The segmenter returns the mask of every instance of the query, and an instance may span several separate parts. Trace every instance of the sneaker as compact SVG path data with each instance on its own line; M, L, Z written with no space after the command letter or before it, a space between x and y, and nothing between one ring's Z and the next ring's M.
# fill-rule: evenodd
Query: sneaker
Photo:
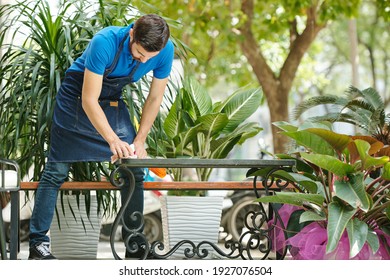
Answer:
M29 248L29 255L28 259L31 260L51 260L56 259L51 253L49 247L49 243L47 242L41 242Z

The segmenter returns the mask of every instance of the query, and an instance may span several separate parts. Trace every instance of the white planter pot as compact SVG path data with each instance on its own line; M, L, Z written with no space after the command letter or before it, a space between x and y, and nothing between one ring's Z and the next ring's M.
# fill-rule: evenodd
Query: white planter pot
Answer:
M195 243L196 247L202 241L208 241L217 245L221 220L223 197L212 196L208 197L174 196L161 196L161 209L163 229L164 243L167 251L179 242L183 240L189 240ZM185 248L190 248L192 252L192 246L182 245L170 258L185 258L184 251ZM202 245L200 249L207 249L209 253L208 258L212 258L214 251L210 245Z
M82 259L86 260L91 259L97 259L97 254L100 232L100 218L97 212L97 203L96 196L92 195L91 198L90 213L88 218L84 197L85 196L80 196L78 207L76 197L75 195L64 195L64 210L63 212L59 196L57 202L58 216L55 213L50 230L51 244L51 252L59 259ZM69 208L69 204L74 214L74 216ZM60 222L60 227L58 221L58 217Z

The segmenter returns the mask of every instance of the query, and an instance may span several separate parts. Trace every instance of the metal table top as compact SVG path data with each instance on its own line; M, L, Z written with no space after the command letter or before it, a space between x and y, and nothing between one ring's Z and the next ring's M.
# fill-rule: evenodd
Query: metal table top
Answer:
M124 165L130 167L154 167L159 168L157 167L174 168L253 168L272 167L295 166L296 163L295 160L283 159L268 160L262 159L210 159L188 158L158 158L136 159L132 159L120 159L114 163L120 165Z

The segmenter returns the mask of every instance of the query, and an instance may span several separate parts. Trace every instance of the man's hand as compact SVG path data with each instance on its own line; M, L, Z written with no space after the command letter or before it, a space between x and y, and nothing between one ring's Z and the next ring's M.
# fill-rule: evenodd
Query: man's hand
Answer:
M109 143L110 149L113 154L112 159L114 161L120 158L127 158L131 156L134 156L134 151L128 143L123 141L118 138Z
M127 142L121 141L118 137L118 140L114 141L110 144L110 148L113 153L113 156L111 156L111 162L113 163L120 158L133 158L131 157L143 159L142 158L147 158L147 153L145 147L144 149L144 144L138 142L134 142L131 146Z
M147 157L147 154L144 143L142 142L140 142L134 141L134 146L135 154L137 157L138 158L142 159Z

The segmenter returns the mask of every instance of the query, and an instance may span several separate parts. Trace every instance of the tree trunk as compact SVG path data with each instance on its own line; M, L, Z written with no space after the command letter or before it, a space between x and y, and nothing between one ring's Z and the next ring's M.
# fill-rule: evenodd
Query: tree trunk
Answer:
M252 25L254 4L253 0L244 0L241 7L242 11L247 16L247 20L240 29L241 34L244 38L240 44L242 50L253 70L264 92L270 112L270 119L272 128L274 153L282 153L286 152L287 138L277 132L277 128L273 127L272 123L279 121L289 121L289 94L299 65L304 55L316 37L319 31L325 27L325 24L318 24L316 20L316 11L317 7L312 7L307 10L307 16L306 27L300 35L296 31L296 26L297 22L295 20L291 22L290 35L290 51L282 67L278 77L271 69L262 53L261 49L252 32Z
M274 153L287 153L287 138L280 134L278 128L272 125L272 123L280 121L287 121L289 120L288 100L289 90L284 90L280 87L278 87L275 92L269 93L267 95L267 103L270 109L270 117L273 139Z

